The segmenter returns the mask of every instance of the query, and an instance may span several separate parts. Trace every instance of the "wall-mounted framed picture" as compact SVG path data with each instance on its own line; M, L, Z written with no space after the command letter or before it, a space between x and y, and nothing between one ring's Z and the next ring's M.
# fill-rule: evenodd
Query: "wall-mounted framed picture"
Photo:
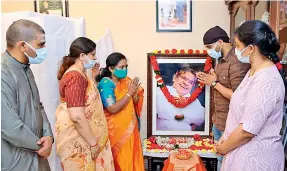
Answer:
M198 84L196 72L200 71L204 71L206 61L208 56L203 54L182 55L178 54L157 54L156 58L161 76L165 85L165 90L159 86L158 76L155 73L152 67L152 61L150 60L150 56L155 54L148 54L148 98L147 102L148 128L148 137L155 135L158 136L189 136L197 134L205 136L209 136L210 133L211 123L212 100L211 96L212 94L209 86L205 86L199 95L195 95ZM193 100L184 107L178 107L172 103L166 94L167 92L177 100L189 101L191 97Z
M157 0L156 3L156 31L159 32L192 32L192 1L190 0Z
M50 15L57 15L65 17L69 17L69 7L68 0L34 0L34 4L35 12L37 12Z

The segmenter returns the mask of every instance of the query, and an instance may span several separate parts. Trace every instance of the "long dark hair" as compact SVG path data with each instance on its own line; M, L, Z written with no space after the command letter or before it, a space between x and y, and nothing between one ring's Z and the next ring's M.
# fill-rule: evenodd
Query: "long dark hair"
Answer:
M62 77L69 67L74 64L77 58L79 58L80 54L83 53L87 55L89 53L90 53L95 50L96 46L96 44L91 40L85 37L80 37L76 39L72 42L72 43L69 50L69 55L63 57L62 63L58 73L58 80L61 80Z
M278 39L277 39L275 34L269 26L265 23L259 20L251 20L245 22L239 27L236 29L235 34L240 41L246 46L251 45L255 45L258 47L261 54L267 57L275 64L280 65L280 60L276 53L280 50L280 45ZM287 82L283 68L282 67L278 69L280 74L281 75L285 85L285 90L287 86Z
M126 60L126 57L122 54L118 52L116 52L111 54L107 57L106 62L106 67L102 69L100 75L96 78L97 82L99 82L102 78L107 77L111 78L112 74L110 70L109 71L109 67L115 67L120 61L124 59Z

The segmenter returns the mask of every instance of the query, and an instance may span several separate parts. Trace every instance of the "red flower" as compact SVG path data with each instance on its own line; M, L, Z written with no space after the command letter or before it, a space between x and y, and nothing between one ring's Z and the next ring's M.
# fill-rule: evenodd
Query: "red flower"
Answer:
M211 57L207 57L206 61L205 62L204 71L207 72L212 68L212 61Z
M167 93L169 94L169 92L166 86L162 87L161 89L164 94L168 94Z
M193 137L195 141L200 141L201 139L201 138L199 134L195 134L194 137Z
M176 140L175 139L171 139L169 143L174 145L175 143L176 145Z
M169 54L170 52L167 48L165 51L166 54Z
M156 61L156 56L152 55L151 57L150 55L150 60L152 61Z
M177 49L172 49L172 54L176 54L177 53Z
M207 51L205 50L203 50L203 54L207 54Z
M198 50L195 51L196 54L200 54L200 51Z
M281 70L283 68L280 62L279 62L275 64L277 65L276 66L278 70Z
M163 83L164 82L163 79L161 79L157 81L159 82L157 83Z
M156 75L155 78L157 79L161 79L163 78L159 75Z
M151 136L149 139L149 141L153 144L157 143L156 142L156 140L154 136Z
M160 149L161 147L157 144L151 144L149 148L150 149Z
M159 71L159 67L157 61L156 56L151 56L150 58L151 62L151 66L152 65L154 70L157 71Z
M161 51L159 49L158 54L161 54Z
M191 151L192 150L196 150L196 146L195 145L191 145L193 146L190 146Z
M188 54L193 54L193 50L192 49L188 49Z
M180 54L185 54L185 50L181 49L180 52Z

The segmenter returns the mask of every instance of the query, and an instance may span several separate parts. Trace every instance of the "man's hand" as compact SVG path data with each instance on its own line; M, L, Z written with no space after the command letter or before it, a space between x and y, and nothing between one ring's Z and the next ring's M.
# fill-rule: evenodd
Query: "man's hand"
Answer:
M39 145L43 147L39 148L41 149L37 151L38 155L46 159L47 158L48 158L51 152L52 145L53 141L53 138L49 136L44 136L46 137L42 137L37 143Z
M203 72L199 72L195 75L198 77L198 81L205 84L209 86L211 86L212 82L217 81L217 77L214 71L215 70L211 70L210 74L207 74Z

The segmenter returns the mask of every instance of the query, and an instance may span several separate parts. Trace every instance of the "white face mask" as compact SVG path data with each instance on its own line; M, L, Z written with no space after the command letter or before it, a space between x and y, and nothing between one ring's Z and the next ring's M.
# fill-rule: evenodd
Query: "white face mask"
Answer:
M217 43L216 41L215 47L211 49L207 50L207 52L209 55L210 56L215 59L217 59L221 57L222 55L221 50L221 46L219 52L218 52L215 50L217 46L218 41Z
M38 49L36 49L29 44L30 43L25 42L32 50L36 52L36 57L33 57L29 56L25 51L24 53L28 58L29 59L29 63L32 64L39 64L43 62L46 58L47 54L47 50L46 47Z
M248 56L242 56L242 53L246 50L248 46L246 47L242 50L241 51L235 48L235 54L240 62L245 63L250 63L250 55Z
M84 62L84 67L85 69L89 69L93 68L96 62L96 60L91 60L86 54L85 56L86 60L87 60L85 64Z

